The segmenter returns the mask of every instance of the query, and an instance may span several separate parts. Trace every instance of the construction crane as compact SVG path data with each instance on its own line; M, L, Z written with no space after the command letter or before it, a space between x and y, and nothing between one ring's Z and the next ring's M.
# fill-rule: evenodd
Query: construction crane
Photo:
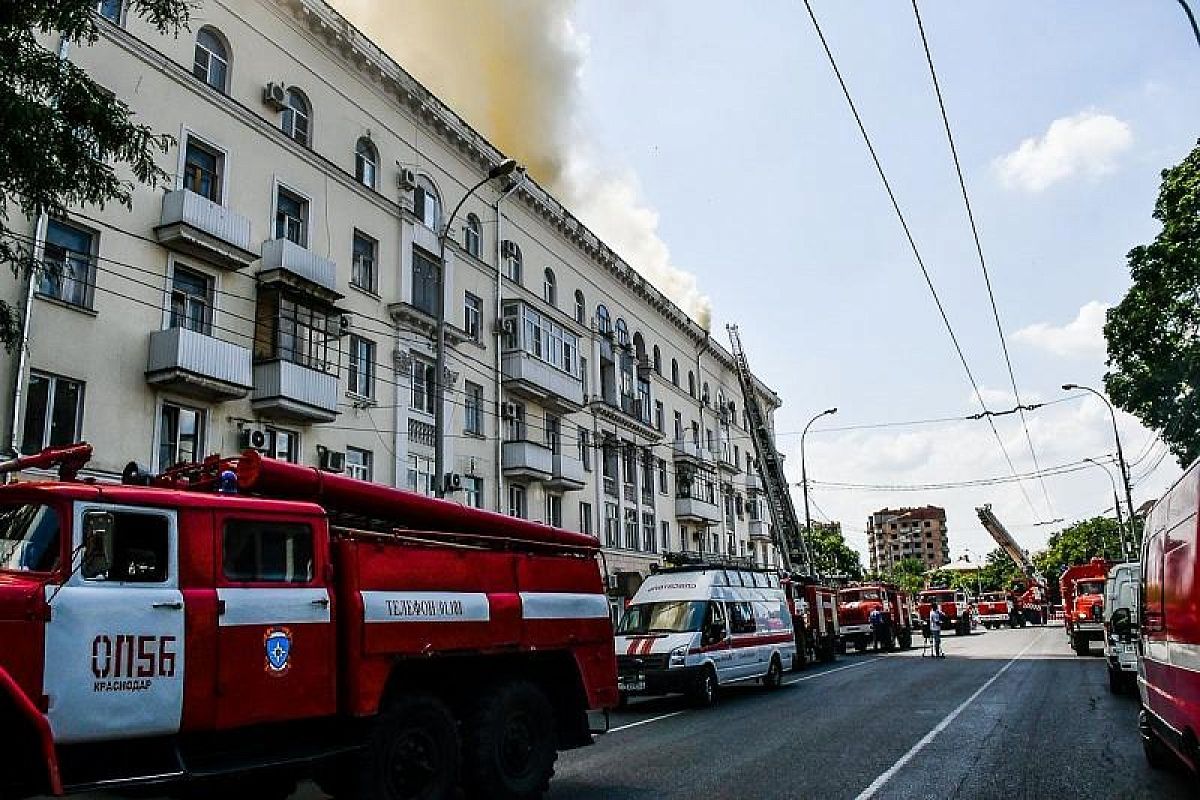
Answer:
M799 566L800 571L812 573L812 561L792 499L779 454L760 402L755 380L750 370L736 325L731 324L726 326L730 336L734 361L743 395L748 424L767 503L771 515L773 541L780 554L785 571L791 572Z

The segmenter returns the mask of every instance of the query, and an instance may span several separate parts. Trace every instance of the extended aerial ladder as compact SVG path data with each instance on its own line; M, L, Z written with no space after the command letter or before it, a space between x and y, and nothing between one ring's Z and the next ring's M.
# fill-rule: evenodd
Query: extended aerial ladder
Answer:
M733 356L743 396L747 419L768 506L771 516L774 542L780 553L784 569L790 572L799 566L802 571L812 572L812 561L792 499L780 456L775 446L772 434L759 401L759 395L740 338L737 326L730 323L727 327L730 336Z
M990 503L976 508L981 523L1004 552L1008 555L1025 577L1026 585L1022 600L1022 606L1037 606L1042 620L1046 617L1045 609L1040 607L1045 603L1045 579L1025 552L992 512Z

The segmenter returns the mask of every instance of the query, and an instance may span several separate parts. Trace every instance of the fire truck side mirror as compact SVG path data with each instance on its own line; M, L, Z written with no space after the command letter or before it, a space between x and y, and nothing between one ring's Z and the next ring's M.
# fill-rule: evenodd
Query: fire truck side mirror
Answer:
M1127 608L1118 608L1113 613L1110 621L1110 625L1114 633L1121 635L1127 635L1133 632L1133 627L1131 610Z
M83 552L81 564L81 574L85 580L106 579L112 562L114 518L110 512L90 511L83 515Z

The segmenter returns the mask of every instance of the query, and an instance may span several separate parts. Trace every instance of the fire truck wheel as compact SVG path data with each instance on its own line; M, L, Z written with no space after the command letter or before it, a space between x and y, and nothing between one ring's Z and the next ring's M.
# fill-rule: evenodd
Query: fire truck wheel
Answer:
M1088 656L1090 653L1090 645L1088 639L1081 635L1072 635L1072 647L1075 653L1080 656Z
M456 723L448 708L436 697L426 694L410 694L398 697L378 718L366 744L359 772L362 790L354 795L365 800L449 800L454 797L458 783L459 755Z
M526 681L516 680L498 685L481 699L473 715L464 721L464 783L469 797L492 798L499 800L525 800L541 797L548 789L556 758L554 710L547 697L538 687Z
M911 630L902 630L898 635L897 639L901 650L907 650L911 648L912 644L912 634Z
M778 689L782 684L782 669L779 657L773 655L767 672L762 679L762 685L767 689Z
M693 705L700 707L709 707L715 703L717 691L717 679L714 670L710 666L703 669L697 678L690 695Z

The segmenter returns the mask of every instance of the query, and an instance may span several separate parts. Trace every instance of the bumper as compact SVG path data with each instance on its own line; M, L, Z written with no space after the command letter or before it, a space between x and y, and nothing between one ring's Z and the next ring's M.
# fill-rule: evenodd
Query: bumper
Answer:
M1002 614L982 614L978 617L981 622L1008 622L1010 617L1009 613L1004 613Z
M1085 633L1103 634L1103 626L1101 622L1095 621L1086 621L1076 620L1073 625L1073 629L1078 632Z
M872 632L870 624L863 624L861 625L845 625L839 626L839 633L844 637L850 637L858 635L865 635L870 636Z
M648 669L637 672L621 672L618 676L618 689L626 695L657 695L687 692L694 686L705 665L661 669Z
M1136 645L1128 642L1116 643L1106 642L1104 652L1110 666L1124 672L1137 673L1137 660Z

